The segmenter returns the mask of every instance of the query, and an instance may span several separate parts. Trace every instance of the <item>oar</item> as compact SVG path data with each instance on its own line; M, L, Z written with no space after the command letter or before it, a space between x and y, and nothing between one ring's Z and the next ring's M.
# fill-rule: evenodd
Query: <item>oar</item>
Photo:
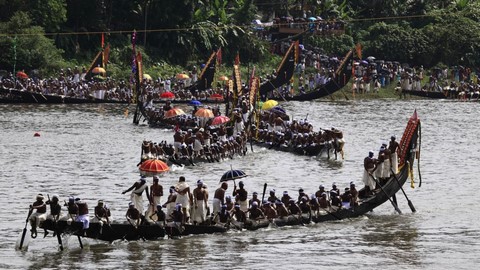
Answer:
M388 199L394 207L396 211L400 214L402 214L401 210L398 208L397 204L394 203L390 197L383 188L376 178L370 173L369 174L371 178L372 176L372 178L377 184Z
M27 218L26 219L25 226L23 230L21 239L19 247L20 251L21 250L23 246L25 237L27 232L27 227L30 215L32 214L33 210L33 208L30 208L28 212Z
M133 225L130 219L127 219L130 225L132 225L134 227L136 234L137 232L138 237L142 239L144 241L146 241L145 237L143 237L140 233L138 229L138 226Z
M174 164L181 167L183 165L179 163L171 156L168 160L172 162Z
M261 201L263 205L263 203L264 199L267 186L267 183L264 184L264 185L262 197L262 201Z
M399 181L395 173L394 173L392 168L390 169L394 177L394 178L397 182L397 183L402 191L405 197L412 212L416 212L416 210L413 204L409 199L407 195Z

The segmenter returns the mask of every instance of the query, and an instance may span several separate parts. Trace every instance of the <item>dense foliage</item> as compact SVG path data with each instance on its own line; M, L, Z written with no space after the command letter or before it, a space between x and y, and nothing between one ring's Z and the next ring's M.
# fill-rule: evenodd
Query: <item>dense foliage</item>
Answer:
M131 55L131 33L135 28L138 32L137 44L145 54L145 65L159 68L167 63L186 66L203 61L214 50L222 48L224 63L231 63L236 54L240 53L243 62L267 62L271 59L269 42L259 38L250 24L252 20L271 21L274 16L310 17L319 16L326 20L344 20L347 24L345 35L308 37L302 40L307 45L321 48L327 54L342 54L357 43L362 43L364 56L373 55L379 58L411 63L415 65L434 66L438 64L480 66L480 2L469 0L261 0L45 0L0 0L0 69L12 70L15 63L17 69L31 70L35 69L52 70L68 65L76 64L87 65L100 47L101 32L107 33L106 42L112 44L111 68L119 73L127 74Z

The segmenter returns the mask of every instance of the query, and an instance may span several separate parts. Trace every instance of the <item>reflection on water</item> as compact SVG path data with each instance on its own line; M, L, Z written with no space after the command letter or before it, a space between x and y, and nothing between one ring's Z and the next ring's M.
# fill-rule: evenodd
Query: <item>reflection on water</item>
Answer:
M477 164L480 147L476 142L480 129L473 114L478 110L479 103L463 102L385 100L351 101L345 102L291 102L285 105L290 116L298 119L306 117L317 128L329 128L334 126L343 130L345 138L345 160L338 161L298 156L257 147L247 156L219 163L205 164L167 173L161 177L161 183L165 188L175 183L182 174L191 185L198 179L204 180L212 198L221 175L231 167L244 170L249 176L243 180L247 190L262 193L264 183L279 194L286 190L295 197L300 186L310 193L314 193L320 184L330 187L336 181L342 190L351 180L361 186L363 159L371 149L377 151L382 142L394 134L400 136L413 110L417 109L422 120L422 187L413 190L405 187L418 212L411 215L406 201L400 193L397 197L399 206L403 211L404 215L396 215L390 204L386 203L367 216L354 219L295 227L273 228L251 232L233 232L217 235L191 236L173 240L104 243L84 238L85 249L81 251L76 237L67 237L64 241L67 250L59 252L55 237L33 239L27 252L14 251L15 244L23 228L28 208L37 193L59 194L61 200L76 196L86 200L92 209L98 199L103 199L111 208L114 219L123 220L129 197L120 193L138 179L138 172L135 166L139 160L141 140L146 139L156 141L173 141L172 131L151 129L144 125L134 127L124 115L126 107L111 104L95 105L0 105L0 182L0 203L5 206L0 213L0 219L10 221L1 223L0 253L2 269L137 268L205 268L212 269L237 268L271 268L290 269L298 265L317 269L321 265L331 265L336 268L387 269L446 269L461 266L471 269L480 262L476 255L480 253L480 224L474 211L480 203L480 197L475 193L479 169ZM32 137L38 131L42 137ZM234 189L230 184L228 194Z

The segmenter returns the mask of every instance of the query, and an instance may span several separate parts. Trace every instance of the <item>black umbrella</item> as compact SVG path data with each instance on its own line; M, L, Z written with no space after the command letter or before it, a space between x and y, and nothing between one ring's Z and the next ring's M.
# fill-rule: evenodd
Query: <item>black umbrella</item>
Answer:
M235 170L231 169L223 174L220 180L220 182L225 182L230 180L234 180L246 177L247 175L241 170Z

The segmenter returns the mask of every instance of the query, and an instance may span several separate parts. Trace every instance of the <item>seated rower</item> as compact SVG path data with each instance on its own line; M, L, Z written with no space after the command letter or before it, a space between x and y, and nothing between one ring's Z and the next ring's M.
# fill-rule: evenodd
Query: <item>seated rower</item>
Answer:
M302 195L301 200L299 204L299 207L302 213L306 214L311 212L311 208L308 202L309 201L307 197L303 196Z
M325 210L329 210L331 205L328 199L327 198L327 193L323 192L319 198L318 197L319 208Z
M80 198L76 198L75 201L78 207L78 215L75 221L83 223L83 228L84 230L89 228L89 223L90 223L88 206L86 202L81 200Z
M299 192L297 203L299 204L303 201L301 200L304 199L307 201L309 200L308 195L307 196L302 188L301 189L300 187Z
M31 211L36 210L36 212L31 214L29 218L29 219L31 226L31 237L36 239L37 235L37 228L40 224L41 222L45 221L47 215L46 212L46 205L44 201L44 197L41 193L36 196L36 200L30 207Z
M284 206L289 204L290 199L293 199L289 196L288 191L284 191L283 194L282 199L281 197L281 201L284 205Z
M311 210L316 216L318 216L320 207L319 204L319 202L315 194L312 194L309 202Z
M342 204L337 192L332 190L331 189L330 194L331 206L332 210L336 211L341 208Z
M134 203L130 202L129 205L129 207L126 213L126 218L128 222L129 223L136 228L141 224L141 215L138 209L136 209Z
M170 217L172 221L168 226L174 227L178 229L180 233L183 232L184 228L184 218L183 207L181 204L177 203Z
M324 186L325 185L320 185L319 188L319 190L315 193L315 197L320 198L322 194L326 192Z
M220 224L226 224L230 222L231 218L230 212L228 211L226 203L221 206L221 209L219 213L218 211L218 220Z
M59 200L58 195L53 195L51 201L50 199L45 203L48 205L50 205L50 213L46 218L46 220L50 220L55 224L60 219L61 215L61 207L59 203L58 204ZM45 228L44 232L44 236L45 238L48 234L48 232ZM54 237L56 234L56 232L54 232Z
M234 201L233 203L232 198L230 195L226 195L228 196L225 196L225 204L227 208L227 211L231 212L229 213L233 212L234 208Z
M69 197L69 200L67 204L66 202L64 206L66 206L67 207L68 215L64 217L61 218L61 220L66 220L68 225L70 225L72 221L74 221L78 215L78 207L75 201L74 197Z
M241 208L240 204L235 204L233 213L232 214L234 219L238 222L244 223L246 221L247 217L245 212L241 210Z
M351 193L350 207L354 208L352 207L358 206L358 191L356 189L354 181L350 182L350 195Z
M301 210L297 204L296 204L294 199L291 199L289 202L288 209L290 213L290 214L294 215L301 214Z
M351 199L350 188L346 187L345 190L345 192L339 197L341 197L342 207L347 209L350 208L350 203Z
M268 201L272 203L275 203L278 199L275 195L275 189L271 189L269 193L269 196L267 200Z
M332 184L332 189L330 191L330 197L332 197L332 191L336 193L334 194L338 196L340 193L340 191L337 186L335 182L333 183Z
M164 227L166 223L166 215L162 208L162 206L161 204L157 204L156 209L153 214L149 216L149 219L154 222Z
M271 203L267 201L263 205L263 211L267 219L271 220L277 217L277 211L273 208L272 203Z
M255 220L264 219L265 217L265 215L262 210L258 207L258 203L255 201L254 203L253 201L251 208L248 210L249 214L249 219L251 220Z
M288 209L286 208L284 203L281 201L277 201L275 202L276 206L277 214L279 218L283 218L288 217L289 213Z

